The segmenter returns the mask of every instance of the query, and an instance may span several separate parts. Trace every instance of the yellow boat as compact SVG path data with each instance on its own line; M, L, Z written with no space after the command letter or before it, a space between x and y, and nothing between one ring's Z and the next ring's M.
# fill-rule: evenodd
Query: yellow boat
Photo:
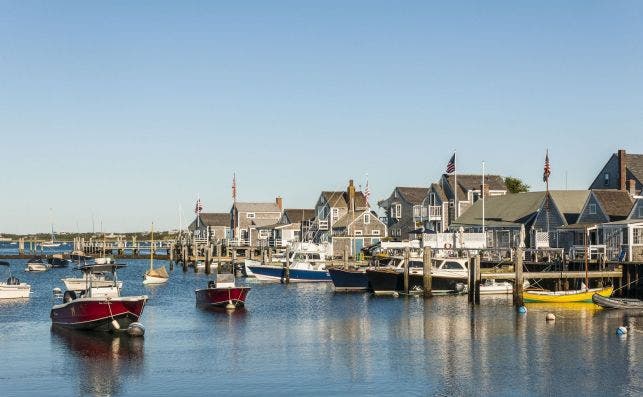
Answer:
M613 287L608 287L606 288L599 288L556 292L543 290L527 290L523 292L523 302L530 302L555 303L578 302L592 302L592 297L595 293L605 297L610 297L613 291Z

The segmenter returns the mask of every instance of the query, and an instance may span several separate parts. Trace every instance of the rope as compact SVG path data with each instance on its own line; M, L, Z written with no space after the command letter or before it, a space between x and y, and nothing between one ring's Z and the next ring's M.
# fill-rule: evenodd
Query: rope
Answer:
M638 278L635 280L631 281L631 282L624 285L618 288L613 290L613 293L622 289L634 283L639 281L639 278Z

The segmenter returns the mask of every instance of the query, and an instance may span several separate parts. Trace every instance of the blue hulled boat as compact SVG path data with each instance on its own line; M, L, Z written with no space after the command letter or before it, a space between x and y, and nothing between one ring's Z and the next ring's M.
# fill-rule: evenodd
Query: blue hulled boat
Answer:
M316 269L306 263L294 263L289 269L289 274L290 282L328 282L332 281L330 275L323 265L318 267L320 268ZM284 282L285 278L285 270L283 266L259 265L246 265L258 280L263 281Z
M365 271L365 269L353 269L331 268L328 270L336 291L366 291L370 289L369 281Z

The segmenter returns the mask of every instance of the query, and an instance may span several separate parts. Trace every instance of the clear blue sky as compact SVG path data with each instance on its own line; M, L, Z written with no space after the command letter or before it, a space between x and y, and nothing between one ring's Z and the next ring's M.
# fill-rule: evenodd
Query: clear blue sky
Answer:
M58 230L91 230L91 217L107 231L146 230L154 220L158 228L177 227L179 202L190 220L198 192L207 211L229 211L232 173L237 172L240 201L269 201L282 194L286 207L312 207L321 190L343 189L350 177L362 184L369 173L373 204L388 195L394 186L423 186L439 178L454 148L458 150L458 171L477 174L484 159L489 172L521 177L535 189L544 189L541 179L545 149L550 148L552 188L564 188L567 171L569 188L586 188L612 153L620 148L643 153L643 1L441 2L368 1L287 1L202 2L138 1L99 2L3 1L0 5L0 138L2 165L0 176L0 231L21 233L48 230L50 207Z

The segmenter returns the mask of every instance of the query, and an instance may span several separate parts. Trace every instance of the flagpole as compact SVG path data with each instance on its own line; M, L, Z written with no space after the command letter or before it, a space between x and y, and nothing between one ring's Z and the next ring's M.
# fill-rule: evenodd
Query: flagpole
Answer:
M482 232L484 235L485 231L485 195L486 197L485 190L485 163L486 162L482 161L482 183L481 187L482 203Z
M457 194L458 187L457 182L457 157L456 150L454 150L454 214L455 218L454 220L458 218L459 212L459 208Z
M196 210L197 220L197 229L201 228L200 227L200 210L199 212L198 207L200 204L200 196L198 192L197 195L197 206Z

